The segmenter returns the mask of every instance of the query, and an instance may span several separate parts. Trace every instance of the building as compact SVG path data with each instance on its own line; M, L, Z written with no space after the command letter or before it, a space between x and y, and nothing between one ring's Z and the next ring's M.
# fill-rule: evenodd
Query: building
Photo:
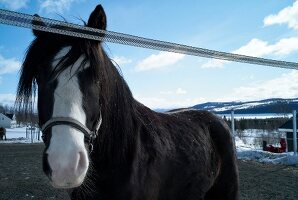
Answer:
M12 128L10 127L14 126L15 122L15 118L14 114L6 114L0 113L0 127L8 128Z
M287 145L287 150L288 152L292 152L294 151L293 140L293 118L292 118L286 122L281 126L278 129L278 131L286 133ZM297 129L298 131L298 114L296 118ZM298 135L296 132L297 138L297 145L298 143Z

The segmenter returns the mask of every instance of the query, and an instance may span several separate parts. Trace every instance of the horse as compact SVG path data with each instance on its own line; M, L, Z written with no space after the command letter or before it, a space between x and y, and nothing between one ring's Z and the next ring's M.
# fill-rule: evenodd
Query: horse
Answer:
M0 127L0 140L3 140L5 138L6 141L6 129L4 127Z
M53 187L67 190L71 199L132 200L197 200L226 199L233 200L239 198L238 170L233 141L228 127L224 121L210 112L187 109L179 109L163 113L153 111L133 98L132 92L118 69L102 48L102 42L45 32L33 30L34 38L27 51L21 69L16 101L19 108L29 114L32 109L32 100L37 92L38 98L37 107L40 127L43 133L45 148L43 152L43 170ZM88 21L85 26L98 29L106 30L107 23L106 15L102 6L98 5L90 15ZM43 23L40 17L37 23ZM32 20L33 25L38 20Z

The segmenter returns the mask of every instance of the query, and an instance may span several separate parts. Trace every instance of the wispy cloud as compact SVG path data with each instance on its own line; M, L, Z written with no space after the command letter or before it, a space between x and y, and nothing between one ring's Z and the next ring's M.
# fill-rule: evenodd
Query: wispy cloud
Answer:
M232 51L232 53L251 56L260 57L269 56L267 55L283 56L287 55L293 52L298 50L298 37L291 37L287 38L284 38L280 40L274 44L270 44L266 41L254 38L245 45L234 51ZM225 64L229 62L230 61L225 61L213 59L212 59L202 65L202 68L222 68Z
M169 52L161 52L157 54L153 54L141 61L137 64L136 69L138 71L143 71L157 69L164 68L168 66L172 65L183 59L186 56L182 54L180 54Z
M296 98L298 95L298 71L294 70L290 72L283 74L279 77L270 80L264 81L260 81L252 83L246 86L242 86L234 89L232 93L224 98L218 99L219 101L242 100L258 100L270 98L276 98L280 97L285 98Z
M273 14L268 16L264 18L264 25L267 26L278 24L280 25L283 24L287 24L288 27L294 29L298 29L298 1L295 1L292 6L289 6L281 10L276 14Z
M15 72L19 70L21 65L20 61L16 60L18 59L12 58L4 58L1 54L0 57L0 75L4 74L11 73Z
M211 59L209 60L205 63L202 64L201 68L223 68L225 63L228 63L228 61L226 61L215 59Z
M181 95L187 94L187 91L179 87L180 88L178 88L174 91L171 90L163 91L158 92L163 95L174 95L172 94Z
M66 11L69 10L72 4L78 2L85 1L83 0L44 0L40 5L40 12L53 13L61 13L66 10Z
M176 94L180 95L187 94L187 91L181 88L177 88L176 93Z
M4 6L6 8L12 10L19 10L19 9L27 7L27 5L29 1L30 0L0 0L0 4Z
M126 57L122 56L116 56L111 59L117 64L120 65L128 64L132 62L132 60Z

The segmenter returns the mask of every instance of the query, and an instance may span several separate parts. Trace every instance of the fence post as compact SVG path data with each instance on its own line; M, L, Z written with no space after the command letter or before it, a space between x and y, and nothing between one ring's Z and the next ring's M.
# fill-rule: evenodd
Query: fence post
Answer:
M232 135L234 144L236 147L235 138L235 130L234 115L234 110L232 110L231 113L231 123Z
M297 126L296 121L297 123L296 118L296 110L293 110L293 148L294 154L297 154Z

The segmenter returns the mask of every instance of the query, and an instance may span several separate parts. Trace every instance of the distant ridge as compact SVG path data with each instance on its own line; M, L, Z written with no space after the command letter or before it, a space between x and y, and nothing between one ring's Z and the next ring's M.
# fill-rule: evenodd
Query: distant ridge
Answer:
M274 98L270 98L272 99L267 99L258 101L236 102L209 102L195 105L191 107L191 108L203 110L207 110L217 114L227 114L231 113L231 110L233 110L238 114L253 114L276 113L289 113L293 111L291 110L297 110L298 112L298 98L290 99Z

